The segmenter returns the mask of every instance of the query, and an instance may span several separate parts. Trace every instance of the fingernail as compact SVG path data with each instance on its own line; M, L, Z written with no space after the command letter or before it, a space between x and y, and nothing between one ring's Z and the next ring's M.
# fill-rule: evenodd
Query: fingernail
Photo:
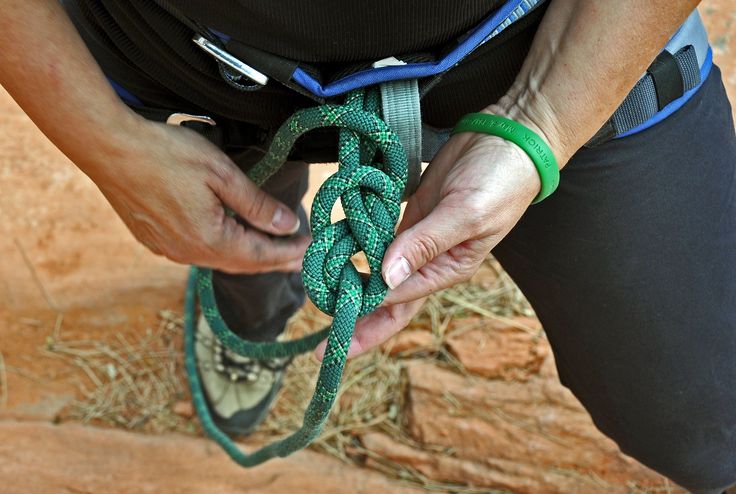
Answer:
M290 212L288 212L282 207L277 207L272 220L272 226L278 230L290 234L294 233L299 229L300 221L298 217Z
M389 264L384 276L386 282L390 289L394 289L397 287L407 279L411 273L411 269L407 260L403 257L400 257Z

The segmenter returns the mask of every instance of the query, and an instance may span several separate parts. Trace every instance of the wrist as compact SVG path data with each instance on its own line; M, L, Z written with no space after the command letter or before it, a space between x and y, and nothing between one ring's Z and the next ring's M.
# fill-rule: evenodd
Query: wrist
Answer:
M453 134L463 133L480 134L485 134L500 138L513 145L517 155L522 157L522 164L531 162L538 173L539 183L539 192L535 197L532 204L538 203L553 193L559 184L559 167L555 156L545 139L532 129L516 121L497 114L477 112L468 114L461 118L452 131Z
M509 156L513 159L501 159L496 162L497 166L502 167L504 171L505 181L513 185L517 197L529 205L541 190L541 180L536 166L528 154L515 143L511 141L498 136L479 132L463 132L452 135L451 139L457 141L460 148L464 150L463 153L468 153L477 148L482 154L499 153L498 156Z
M498 115L515 121L534 131L551 149L557 161L558 166L561 170L578 148L573 146L565 134L565 128L556 118L552 106L547 103L543 96L528 89L512 89L496 103L485 108L480 112Z
M125 172L131 172L130 168L141 160L134 155L139 154L142 143L151 139L152 123L134 112L125 106L103 121L98 123L91 128L80 131L80 135L84 135L85 143L82 147L76 143L72 143L72 150L65 153L77 166L97 184L107 183L122 178Z

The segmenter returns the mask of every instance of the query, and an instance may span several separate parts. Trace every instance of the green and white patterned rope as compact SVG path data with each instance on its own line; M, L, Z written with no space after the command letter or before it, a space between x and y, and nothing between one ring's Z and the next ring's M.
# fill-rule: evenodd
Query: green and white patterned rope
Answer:
M287 342L254 343L240 338L230 330L220 315L214 296L211 270L192 266L185 296L185 364L193 402L205 432L220 445L234 461L245 467L252 467L274 457L283 457L307 446L319 435L337 396L351 338L358 318L374 310L387 294L387 288L381 276L381 263L386 249L392 240L400 211L400 202L407 180L407 158L398 137L379 116L380 97L377 88L351 91L342 106L329 104L298 111L279 128L266 154L247 175L260 186L283 165L296 140L306 132L323 127L339 127L339 170L321 186L314 200L310 219L313 239L305 255L302 273L306 292L319 309L333 317L332 325L318 332ZM301 428L290 435L249 454L243 452L213 421L205 400L195 358L195 334L197 295L201 310L213 331L226 347L237 354L258 359L290 357L310 350L327 337L327 346L312 398L306 410ZM364 282L350 258L361 250L365 253L370 269L370 276ZM330 214L339 197L347 218L331 224ZM382 159L377 161L378 150Z

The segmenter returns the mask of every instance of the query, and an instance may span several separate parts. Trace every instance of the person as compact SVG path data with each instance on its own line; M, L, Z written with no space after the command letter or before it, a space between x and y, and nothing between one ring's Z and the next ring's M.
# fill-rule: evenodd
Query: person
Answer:
M491 136L465 132L452 136L434 157L409 201L396 238L384 256L383 275L391 290L381 308L359 320L349 354L365 352L404 327L429 294L468 279L491 251L530 300L549 337L562 383L572 390L601 430L630 455L696 493L720 492L736 481L736 219L736 140L729 102L715 65L695 93L669 117L635 134L590 144L674 33L697 6L698 0L593 2L552 0L538 7L444 75L422 100L423 122L439 129L451 128L464 112L483 111L511 118L533 130L549 144L562 170L560 188L545 201L529 207L541 183L531 159L512 142ZM272 81L258 91L223 80L214 61L190 43L192 33L163 3L151 0L107 1L6 0L0 22L0 82L48 138L93 180L136 238L153 252L178 262L213 267L217 304L229 326L251 341L274 341L303 299L298 270L309 239L300 201L306 189L307 161L325 160L330 137L309 139L261 190L243 173L263 154L269 134L296 109L315 102ZM176 1L185 16L263 51L339 72L341 64L373 61L397 54L435 52L501 6L499 0L470 0L461 7L440 0L352 2L328 0L306 6L290 0L238 2ZM200 322L197 353L210 407L221 425L233 433L248 432L266 415L287 363L246 360L227 352ZM131 104L204 116L251 138L221 149L191 129L145 119L120 100Z

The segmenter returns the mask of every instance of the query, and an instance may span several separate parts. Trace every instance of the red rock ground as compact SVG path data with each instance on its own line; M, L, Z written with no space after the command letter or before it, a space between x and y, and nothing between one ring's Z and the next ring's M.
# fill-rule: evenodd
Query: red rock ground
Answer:
M133 239L94 186L43 137L7 94L0 91L0 368L0 490L7 493L50 492L90 493L167 492L197 493L214 492L419 492L419 488L395 482L380 473L387 462L405 466L433 481L475 487L484 492L499 489L522 492L674 492L678 489L618 451L614 444L597 433L573 397L557 383L546 342L511 328L482 323L478 328L452 335L444 345L465 367L467 374L456 373L419 358L405 361L407 391L405 433L411 438L413 446L380 432L362 433L358 439L373 454L362 469L309 450L249 472L236 469L214 445L201 438L176 434L150 435L76 424L62 418L72 399L80 397L76 383L80 369L42 352L50 334L70 339L109 339L115 332L134 337L143 328L156 326L159 309L180 310L186 269L150 254ZM730 94L736 97L736 8L731 0L707 0L701 7ZM399 338L396 350L432 346L427 332L414 329ZM461 390L448 399L446 389ZM498 410L497 415L482 414L488 410Z

